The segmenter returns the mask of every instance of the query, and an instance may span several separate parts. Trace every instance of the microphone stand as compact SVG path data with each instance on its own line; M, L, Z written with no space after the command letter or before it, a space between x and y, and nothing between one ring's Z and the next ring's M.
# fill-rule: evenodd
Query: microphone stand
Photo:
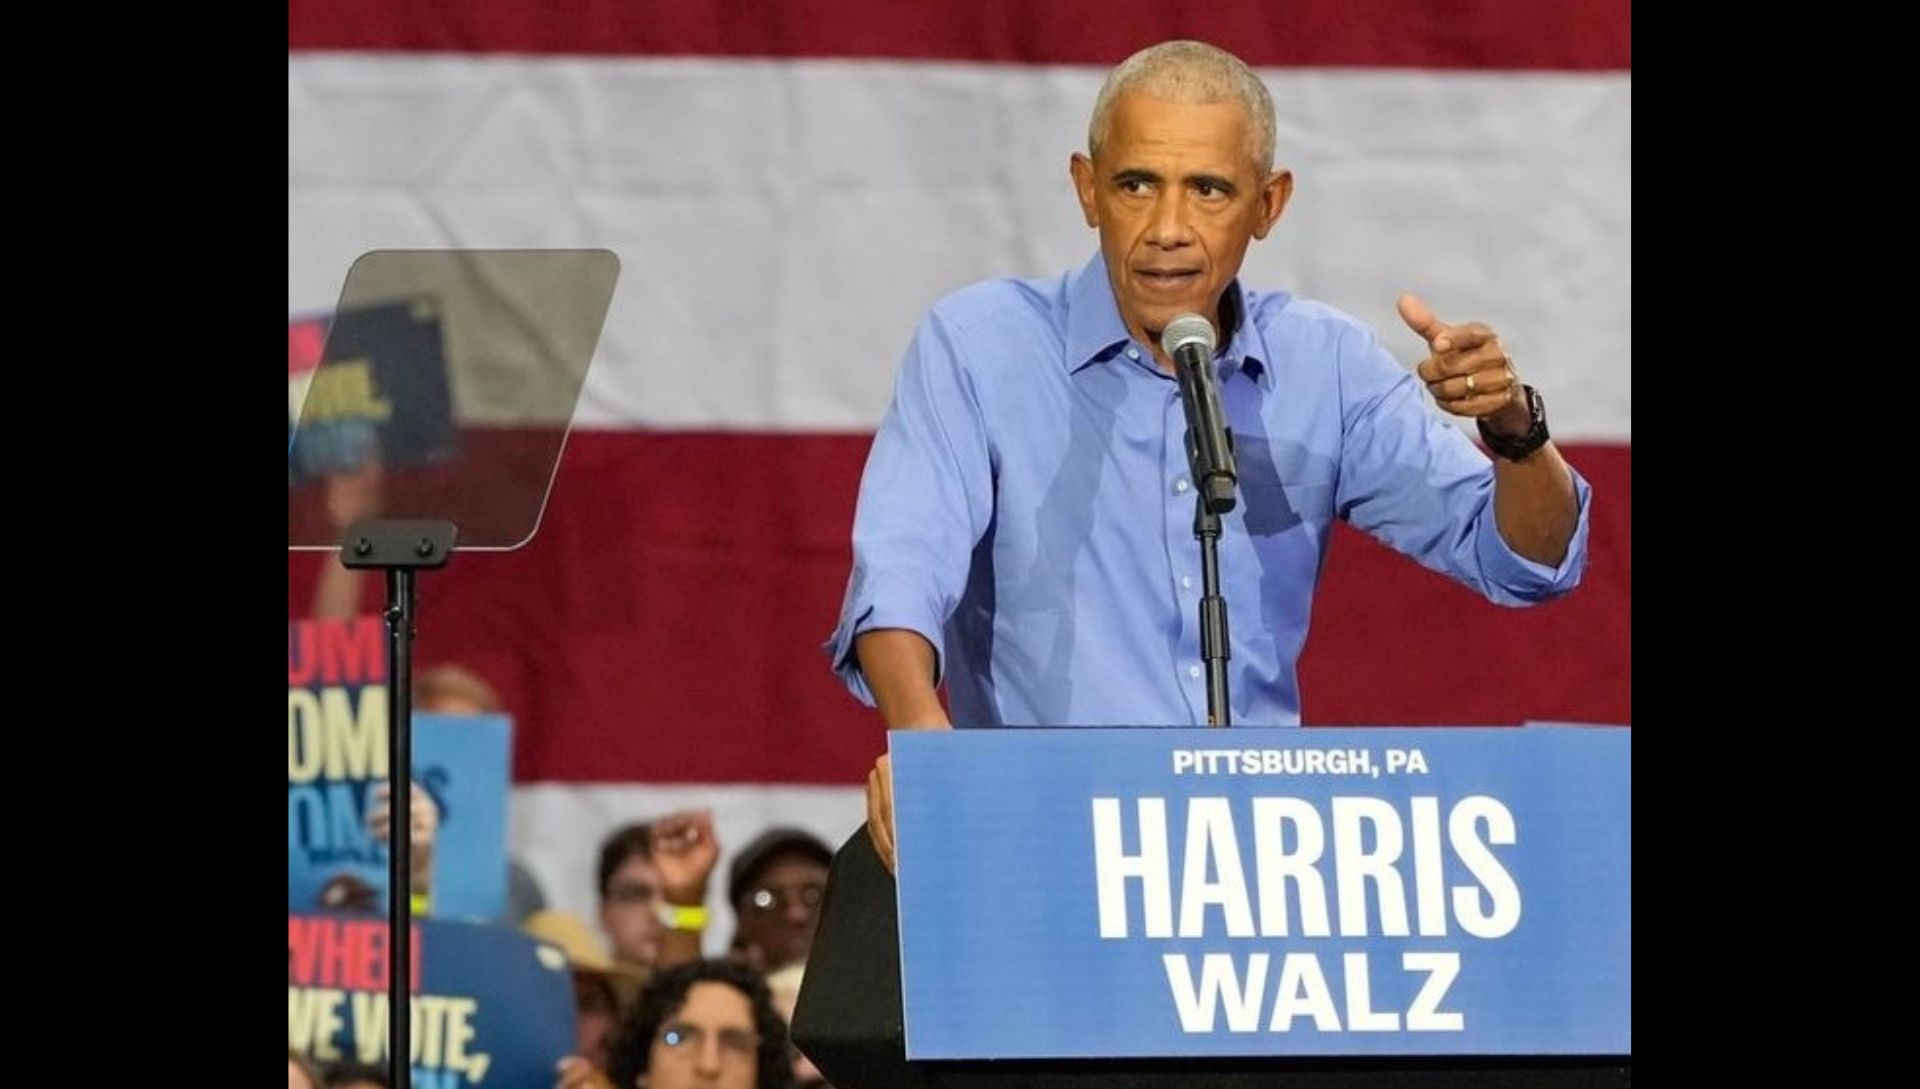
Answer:
M1192 428L1185 434L1193 480L1210 482L1196 488L1194 534L1200 546L1202 569L1202 594L1199 604L1200 637L1202 657L1206 672L1208 722L1211 727L1228 727L1230 722L1227 666L1230 652L1227 606L1220 586L1217 544L1221 531L1221 514L1232 509L1234 500L1231 484L1220 478L1205 477ZM1228 444L1231 449L1231 430L1227 429ZM1216 482L1222 485L1217 489L1210 486Z
M1217 544L1221 529L1220 516L1232 510L1236 501L1231 429L1224 425L1217 396L1208 397L1209 387L1196 368L1213 366L1211 349L1193 360L1194 348L1186 347L1179 352L1190 357L1184 362L1176 357L1175 366L1189 424L1185 437L1191 477L1196 487L1194 533L1200 546L1202 566L1202 594L1199 604L1200 644L1206 675L1209 726L1228 727L1231 719L1227 669L1230 652L1227 605L1220 586Z

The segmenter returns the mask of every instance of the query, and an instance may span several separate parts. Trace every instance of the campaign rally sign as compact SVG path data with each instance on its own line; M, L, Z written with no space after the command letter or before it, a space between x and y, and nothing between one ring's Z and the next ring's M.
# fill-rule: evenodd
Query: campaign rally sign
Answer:
M1005 729L892 733L906 1047L908 1059L1340 1055L1630 1055L1630 733L1627 729Z
M338 473L355 473L373 461L385 467L406 467L443 461L454 454L458 440L453 414L441 316L433 299L423 297L349 309L333 315L289 319L289 476L292 483ZM298 443L293 442L297 424L301 429Z
M546 1086L552 1084L556 1062L574 1050L574 1006L569 967L563 953L515 931L496 926L423 919L413 926L409 1042L413 1089ZM384 1065L388 1046L389 927L383 919L289 913L288 1045L324 1063L345 1059Z
M377 786L388 779L389 694L384 624L375 617L358 617L352 621L302 620L289 623L288 802L289 911L336 910L384 914L389 880L388 841L373 838L369 818ZM497 919L505 913L507 801L510 785L510 722L505 715L459 716L416 713L413 717L412 769L416 785L437 807L437 824L429 867L429 913L440 918Z

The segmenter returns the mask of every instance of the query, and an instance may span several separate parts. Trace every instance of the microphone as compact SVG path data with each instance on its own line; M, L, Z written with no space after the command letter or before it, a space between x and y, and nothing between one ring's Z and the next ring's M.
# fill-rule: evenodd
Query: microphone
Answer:
M1237 475L1229 430L1225 425L1213 360L1217 337L1210 321L1196 313L1183 313L1172 320L1163 331L1160 347L1174 363L1188 426L1186 440L1193 480L1210 512L1218 516L1234 509Z

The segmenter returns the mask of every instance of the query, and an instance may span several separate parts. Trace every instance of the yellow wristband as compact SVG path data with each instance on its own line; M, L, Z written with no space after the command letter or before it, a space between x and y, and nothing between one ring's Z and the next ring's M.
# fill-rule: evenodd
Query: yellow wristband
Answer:
M428 915L430 902L430 894L422 892L411 893L411 914L417 917L424 917Z
M704 905L688 906L662 903L658 913L663 924L670 929L682 931L703 931L708 924L709 914Z

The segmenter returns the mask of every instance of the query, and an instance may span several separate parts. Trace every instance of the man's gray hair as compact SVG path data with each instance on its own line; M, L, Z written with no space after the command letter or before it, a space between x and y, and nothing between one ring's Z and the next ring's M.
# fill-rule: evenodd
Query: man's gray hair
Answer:
M1207 104L1229 100L1239 101L1248 117L1248 157L1263 176L1272 170L1275 144L1275 119L1270 93L1255 72L1236 56L1204 42L1177 39L1155 45L1133 54L1112 70L1098 94L1089 129L1089 154L1096 156L1111 127L1111 115L1115 102L1125 93L1138 92L1154 98L1188 104Z

